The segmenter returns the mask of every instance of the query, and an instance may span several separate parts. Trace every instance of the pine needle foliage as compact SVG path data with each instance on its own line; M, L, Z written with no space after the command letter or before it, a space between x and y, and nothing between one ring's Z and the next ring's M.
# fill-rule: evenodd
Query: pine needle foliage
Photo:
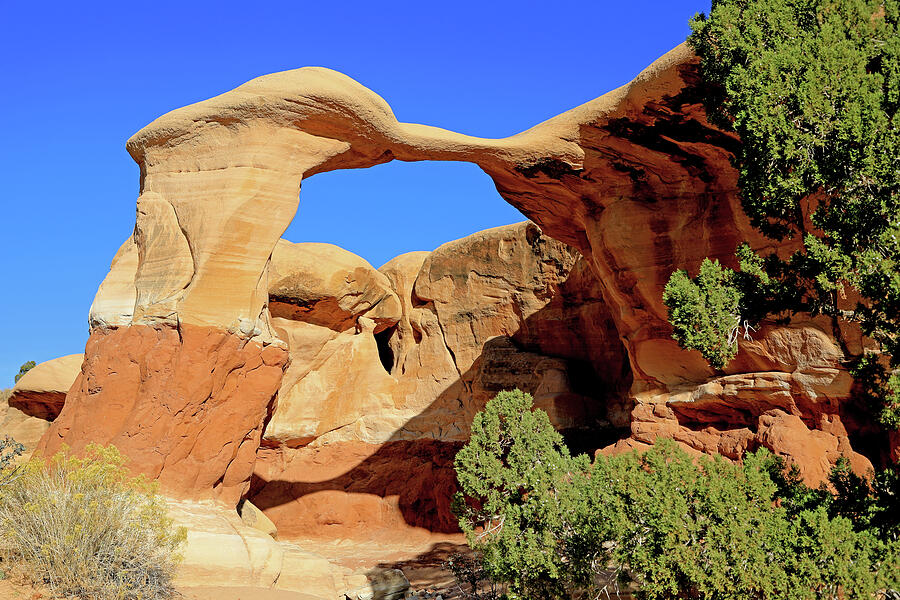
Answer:
M800 600L892 597L900 593L900 564L898 472L878 474L873 483L852 474L843 462L834 472L830 488L810 489L801 482L796 470L764 450L748 454L740 465L719 457L691 456L670 440L660 440L649 451L597 457L571 456L543 411L533 409L529 395L517 391L499 393L474 420L471 440L457 455L456 468L462 492L455 500L455 509L471 546L480 553L485 574L507 587L506 599L533 600L596 598L627 584L635 586L635 596L649 600L692 598L707 600Z
M14 382L17 383L25 374L36 366L35 361L27 361L20 366L20 370L14 377Z
M762 256L743 246L739 251L739 271L719 275L715 293L707 289L706 296L737 298L737 319L752 323L764 316L800 311L856 321L878 345L882 359L859 356L855 374L870 388L877 418L887 427L900 428L900 288L900 4L897 0L713 0L710 15L696 15L688 42L700 57L707 114L715 125L739 133L742 143L733 165L738 169L741 205L755 227L773 240L796 239L800 248L792 257ZM676 338L684 348L698 349L717 368L735 356L737 347L730 324L713 320L699 329L696 323L704 306L704 295L682 293L665 297ZM709 278L702 273L693 281L680 271L674 273L670 284L681 290L700 289ZM861 300L852 312L838 306L850 293Z

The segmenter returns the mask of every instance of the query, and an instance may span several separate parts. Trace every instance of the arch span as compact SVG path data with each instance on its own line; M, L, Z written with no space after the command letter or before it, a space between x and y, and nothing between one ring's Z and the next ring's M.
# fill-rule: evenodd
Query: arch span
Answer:
M739 140L710 126L701 107L696 59L683 44L660 58L627 85L507 139L483 139L397 120L385 100L351 79L328 69L308 68L263 76L217 97L167 113L134 135L126 146L142 171L135 232L120 250L91 310L92 331L81 375L71 389L62 413L42 440L43 449L52 451L65 442L76 449L91 441L116 444L171 492L197 498L211 495L233 503L246 492L264 423L289 358L270 323L268 277L275 245L296 213L302 180L334 169L367 167L393 160L446 160L474 162L492 178L502 197L540 226L544 233L579 250L596 278L633 375L629 398L638 404L631 416L632 438L643 442L665 434L703 451L732 451L792 436L695 431L680 424L668 404L695 396L725 407L734 395L751 394L759 411L785 410L801 424L830 423L821 457L806 461L814 480L832 457L828 448L850 448L846 432L836 424L850 386L826 326L810 320L789 328L770 327L757 343L747 344L725 375L713 373L697 354L681 351L673 341L660 295L673 268L695 268L706 255L728 262L740 239L764 247L741 211L736 195L736 171L729 165ZM742 374L782 372L794 381L786 399L782 377L760 379ZM789 423L759 414L760 423Z

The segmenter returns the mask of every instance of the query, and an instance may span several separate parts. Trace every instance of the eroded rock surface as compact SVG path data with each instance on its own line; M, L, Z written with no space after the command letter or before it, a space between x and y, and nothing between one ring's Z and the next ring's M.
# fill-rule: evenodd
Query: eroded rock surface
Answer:
M614 391L623 389L624 352L601 300L587 301L593 295L579 251L543 235L535 224L526 222L488 230L444 245L433 252L411 253L395 258L380 269L391 296L397 310L389 320L379 311L385 300L365 302L348 322L349 310L328 323L305 312L276 308L280 315L271 322L287 342L291 360L264 435L251 493L254 504L264 509L283 535L370 538L415 534L415 529L448 532L456 531L449 504L456 483L451 459L468 436L470 419L501 389L519 388L532 393L559 429L592 432L611 428L608 407L620 417ZM377 287L369 274L347 287L348 278L339 278L347 296L358 300ZM582 337L601 347L618 367L594 369ZM317 248L297 243L292 256L300 266L313 263ZM282 294L283 284L273 283L273 295ZM279 273L292 269L287 263L279 265ZM311 255L300 256L308 246Z
M137 465L183 496L218 496L233 502L246 489L263 427L266 435L253 499L283 529L278 512L297 505L315 515L317 506L372 500L365 510L393 523L395 490L384 478L397 463L424 473L428 458L465 439L470 417L496 390L513 385L529 389L561 428L627 428L631 433L617 447L645 444L660 436L674 437L693 450L733 455L761 445L799 462L807 478L816 483L838 455L847 454L859 470L900 444L890 445L855 414L844 361L863 346L858 334L800 316L789 325L765 324L723 373L713 372L697 353L682 351L672 339L661 296L670 273L679 267L694 271L707 255L730 265L738 241L766 248L740 209L731 159L740 141L708 124L700 100L697 60L683 44L660 58L627 85L509 138L491 141L397 120L385 100L346 76L319 67L260 76L228 93L163 115L130 139L127 148L142 170L135 231L120 249L91 309L92 332L81 377L44 442L46 448L100 441L121 443ZM535 223L491 230L424 254L403 255L379 269L328 245L291 245L278 240L296 211L301 179L332 169L365 167L391 160L470 160L492 177L500 194ZM364 444L359 464L323 483L310 480L311 464L346 445ZM443 489L440 477L421 476L413 490ZM381 448L402 448L414 466ZM444 519L435 512L426 527L441 528Z
M66 395L80 372L84 356L83 354L73 354L46 361L35 366L17 381L8 399L9 406L29 416L51 422L60 412L64 404Z
M76 453L90 443L112 444L131 459L131 467L159 480L167 494L178 497L216 498L234 506L246 491L269 404L280 383L288 354L281 346L260 344L216 328L183 325L177 329L166 326L135 325L111 330L95 329L87 343L84 363L61 412L42 439L38 451L52 455L65 443Z

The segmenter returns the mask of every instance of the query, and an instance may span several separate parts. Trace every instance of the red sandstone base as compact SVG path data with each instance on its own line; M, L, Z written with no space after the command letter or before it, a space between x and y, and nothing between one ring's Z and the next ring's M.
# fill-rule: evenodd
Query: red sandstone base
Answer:
M82 372L68 394L63 409L41 441L37 451L49 455L67 445L76 453L90 443L113 444L130 459L131 468L159 481L165 494L175 497L197 499L211 498L235 505L248 487L267 409L280 384L288 353L280 347L253 342L216 328L183 325L179 328L136 325L107 331L94 331L87 342Z

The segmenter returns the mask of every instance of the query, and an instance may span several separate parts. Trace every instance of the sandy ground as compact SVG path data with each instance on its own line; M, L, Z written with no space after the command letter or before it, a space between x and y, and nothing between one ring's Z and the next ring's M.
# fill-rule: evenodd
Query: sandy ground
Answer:
M386 543L380 546L369 543L311 540L291 541L302 548L315 548L316 552L336 564L361 573L382 569L396 568L402 570L415 590L439 590L444 592L444 598L453 599L452 589L454 582L452 575L442 567L444 563L453 553L467 550L462 536L444 536L443 539L433 539L426 543L408 545ZM180 587L181 600L322 600L315 596L293 591L246 587L202 587ZM50 600L54 597L47 590L37 589L18 578L0 580L0 600Z
M181 588L181 600L319 600L312 596L295 592L257 588L221 587L199 587L195 588ZM0 583L0 600L51 600L52 596L48 592L36 589L29 585L18 582L13 582L3 579Z
M464 536L460 535L435 535L430 540L409 544L403 544L394 540L383 542L378 544L345 541L305 540L292 540L291 543L303 548L311 549L331 562L359 573L366 573L384 569L400 569L409 581L413 590L443 591L445 599L454 597L448 593L455 583L453 576L443 565L452 554L469 552Z
M0 581L0 600L48 600L52 597L46 591L35 588L30 585L19 580L4 579Z
M192 588L181 588L182 600L319 600L315 597L297 592L257 588L241 587L190 587Z

